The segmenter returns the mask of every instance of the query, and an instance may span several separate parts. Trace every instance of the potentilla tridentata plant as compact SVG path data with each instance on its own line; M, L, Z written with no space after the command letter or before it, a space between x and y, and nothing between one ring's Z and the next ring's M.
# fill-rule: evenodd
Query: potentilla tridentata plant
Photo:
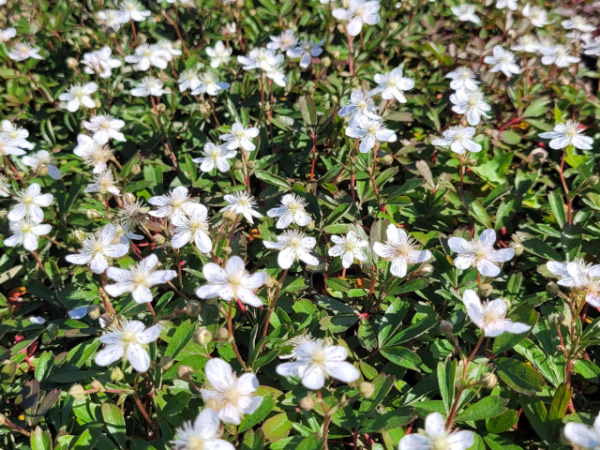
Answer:
M135 0L0 2L0 450L457 450L600 449L600 359L598 350L600 329L600 127L600 4L595 0L545 2L520 0L452 1L315 0L311 1Z

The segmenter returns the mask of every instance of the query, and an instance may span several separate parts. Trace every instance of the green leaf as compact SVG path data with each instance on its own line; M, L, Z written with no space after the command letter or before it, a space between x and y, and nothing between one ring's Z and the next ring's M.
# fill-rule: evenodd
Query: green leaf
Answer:
M31 446L31 450L52 450L52 441L51 436L47 432L43 431L38 425L31 434L30 440Z
M549 99L543 97L535 100L529 105L521 117L524 118L533 117L537 117L547 113L548 109L547 105L551 102Z
M519 419L517 411L513 410L507 410L506 412L499 416L489 419L486 423L486 428L488 432L498 434L508 431L516 425Z
M380 348L386 343L390 336L392 336L401 325L402 321L408 312L409 306L408 302L397 299L396 298L388 307L379 322L378 340Z
M293 422L288 419L287 413L283 412L268 419L261 427L263 431L265 436L269 441L273 442L277 441L286 437L293 426Z
M522 395L519 400L523 410L531 425L542 440L549 442L550 440L550 431L547 422L547 416L548 414L545 406L542 400L534 398L530 398Z
M571 397L573 392L572 388L567 387L566 384L562 384L556 390L549 409L548 411L547 422L551 440L556 440L562 425L562 420L571 401Z
M377 347L378 343L375 334L371 325L368 320L363 318L360 322L357 336L359 341L364 348L370 351Z
M314 102L312 98L305 95L299 98L299 107L303 118L306 125L311 127L316 126L318 122L317 117L316 107Z
M182 323L178 326L167 347L164 354L166 356L176 358L177 354L183 350L183 349L192 338L195 330L195 326L190 322L192 321L188 319Z
M473 421L489 419L500 415L507 411L506 405L509 400L501 397L491 396L490 397L486 397L468 408L456 417L456 421L459 422Z
M403 407L388 412L374 419L368 420L362 424L360 431L363 433L378 433L382 430L389 430L407 425L409 423L416 417L412 407Z
M455 399L455 382L457 365L456 360L452 359L444 362L439 362L437 366L437 375L440 393L443 401L446 412L446 414L449 414Z
M520 342L528 335L529 331L520 334L504 333L494 339L493 348L493 353L498 354L511 349ZM539 313L537 313L531 305L525 304L521 304L510 317L510 321L524 323L533 328L539 319Z
M510 145L516 145L521 141L521 137L516 133L512 131L507 130L500 132L500 138L506 143Z
M522 242L522 244L525 250L535 255L543 258L549 260L562 261L563 259L554 249L544 242L536 238L532 239L528 239Z
M362 423L368 419L370 419L373 412L387 396L394 383L394 377L383 374L379 374L372 382L375 388L372 396L368 399L364 398L360 403L358 415L358 423Z
M285 188L289 188L290 186L288 182L283 178L270 172L263 170L257 170L254 175L259 179L265 182L274 186L277 186Z
M523 450L522 448L513 442L508 439L504 437L493 434L488 434L482 438L490 450Z
M380 353L387 359L393 363L399 366L407 368L412 370L419 371L419 365L421 364L421 360L418 355L417 355L408 349L398 346L393 347L388 347L381 349Z
M109 403L103 403L101 407L102 415L108 431L110 434L121 448L125 448L126 440L126 431L125 420L121 411L117 405Z
M273 409L276 403L272 393L264 397L259 407L251 414L245 416L243 421L239 424L238 432L241 433L253 427L263 421Z
M403 294L417 291L422 289L429 284L429 280L424 278L408 281L397 287L388 295L397 296Z
M562 196L560 191L556 190L550 192L548 196L549 203L555 218L558 224L562 228L566 222L566 218Z
M102 433L100 429L93 429L87 428L77 439L71 447L72 449L81 450L93 450Z
M544 385L544 379L535 368L518 360L505 358L499 358L496 363L498 377L511 388L522 394L529 395L534 395L538 392L541 392Z

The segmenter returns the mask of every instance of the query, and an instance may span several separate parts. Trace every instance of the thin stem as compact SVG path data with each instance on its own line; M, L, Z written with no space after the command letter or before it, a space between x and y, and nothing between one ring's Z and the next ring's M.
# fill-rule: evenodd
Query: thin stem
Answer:
M234 299L229 300L229 309L226 317L229 335L229 341L231 344L235 354L243 370L246 371L248 370L246 365L243 359L235 342L234 335L234 330L232 322L232 315Z
M271 316L275 308L281 290L287 275L289 269L285 269L278 287L276 292L270 304L265 323L263 328L262 335L264 338L267 334L268 328L270 321Z
M310 177L310 181L314 181L315 164L316 154L316 135L313 133L311 133L312 143L312 164Z
M381 198L377 187L375 178L376 166L377 153L378 145L375 145L373 148L371 179L372 185L377 199L378 205L381 206Z
M564 167L566 155L567 151L569 147L565 147L561 160L561 164L560 166L559 173L564 191L567 198L568 210L568 224L570 225L572 222L572 200L574 199L569 199L569 191L564 174Z
M150 312L153 318L157 317L154 309L150 301L149 303L148 301L147 305Z

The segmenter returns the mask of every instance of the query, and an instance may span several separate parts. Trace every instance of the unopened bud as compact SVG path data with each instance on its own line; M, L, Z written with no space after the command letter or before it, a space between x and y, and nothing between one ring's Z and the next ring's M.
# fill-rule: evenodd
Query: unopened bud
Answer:
M476 291L479 296L485 298L489 297L493 292L493 287L490 283L485 283L478 286Z
M133 176L137 175L141 173L141 168L139 164L133 164L131 167L130 171Z
M434 269L433 265L426 263L420 267L419 272L422 277L426 278L430 277L433 273Z
M135 203L136 199L136 196L133 194L129 192L127 192L123 194L123 200L128 203Z
M161 234L155 234L152 239L154 243L158 245L162 245L165 244L166 240L165 236L164 236Z
M572 323L572 317L570 312L566 307L565 310L559 315L558 320L561 325L565 327L570 327Z
M312 231L314 230L316 225L315 226L315 222L313 219L306 227L307 231Z
M93 100L95 101L95 108L99 108L103 105L101 105L101 101L98 99Z
M96 209L89 209L86 211L86 215L89 220L95 220L102 216L100 214Z
M185 381L190 381L193 374L194 374L194 369L191 367L186 365L182 365L178 367L177 377L182 380Z
M363 382L359 384L359 389L364 398L368 399L372 397L374 393L375 389L375 386L371 383L367 382Z
M584 180L581 184L578 189L579 191L583 191L583 190L594 186L598 184L599 180L600 180L598 176L591 176Z
M88 44L90 40L88 36L81 36L81 42L85 45L87 45Z
M223 213L223 217L227 220L231 222L233 222L237 219L238 215L234 210L228 209Z
M75 400L80 401L84 400L86 395L85 390L80 384L75 384L70 388L69 393Z
M560 315L557 313L553 313L548 316L548 322L551 327L557 329L560 325Z
M440 329L444 334L448 335L452 335L454 326L452 322L444 320L443 319L440 323Z
M509 245L509 247L514 249L515 255L518 256L522 254L524 250L524 246L521 243L517 242L511 242Z
M172 357L168 356L164 356L160 358L158 365L160 367L165 371L169 369L173 366L175 361Z
M332 62L330 57L326 56L326 57L321 58L321 65L324 67L330 67Z
M123 83L119 83L117 86L117 90L120 91L126 90L125 89L125 85Z
M4 414L0 414L0 426L4 426L6 423L6 416Z
M238 160L236 160L233 165L234 170L241 170L243 168L243 164L242 161Z
M93 320L95 320L99 318L101 314L100 306L96 305L89 305L87 309L87 313L89 317Z
M559 286L554 282L552 281L547 283L546 288L547 293L551 295L556 295L560 290Z
M496 386L497 382L497 377L495 374L491 373L485 373L480 376L479 380L479 384L485 389L492 389Z
M110 377L112 382L119 382L124 379L124 374L122 370L120 368L116 367L111 370L111 372Z
M220 328L218 331L218 339L222 341L224 341L228 339L229 337L229 333L227 329L225 328Z
M103 202L104 198L104 195L101 193L98 192L94 194L95 201L96 200L100 202Z
M199 345L203 345L204 346L210 343L211 342L213 337L211 332L207 329L205 328L201 328L197 330L196 330L193 336L193 341Z
M91 384L91 388L97 392L104 392L105 390L105 389L101 382L97 380L94 380Z
M199 315L201 310L201 303L195 300L191 300L187 303L186 308L187 314L190 316L195 317Z
M74 69L79 65L79 63L75 58L69 57L68 59L67 57L66 63L69 68L73 70Z
M116 324L116 319L113 317L106 314L102 314L98 319L102 328L108 328Z
M255 167L255 162L253 161L248 161L247 163L247 167L250 171L251 170Z
M157 113L158 112L160 114L164 113L166 110L166 105L163 103L161 103L156 106Z
M226 255L230 255L233 251L233 249L229 246L225 246L220 250Z
M138 33L137 36L137 44L140 45L145 44L147 41L147 35L143 33Z
M386 166L389 166L393 164L394 160L392 156L388 154L389 155L386 155L380 159L381 163Z
M306 396L301 399L299 403L300 408L306 411L308 411L312 410L315 404L315 400L311 397L310 396Z

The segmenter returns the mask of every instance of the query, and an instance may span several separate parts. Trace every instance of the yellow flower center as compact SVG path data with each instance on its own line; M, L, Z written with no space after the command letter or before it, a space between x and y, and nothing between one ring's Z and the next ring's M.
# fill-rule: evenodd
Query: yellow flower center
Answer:
M193 435L188 438L186 448L189 450L204 450L205 448L205 440L198 436Z

